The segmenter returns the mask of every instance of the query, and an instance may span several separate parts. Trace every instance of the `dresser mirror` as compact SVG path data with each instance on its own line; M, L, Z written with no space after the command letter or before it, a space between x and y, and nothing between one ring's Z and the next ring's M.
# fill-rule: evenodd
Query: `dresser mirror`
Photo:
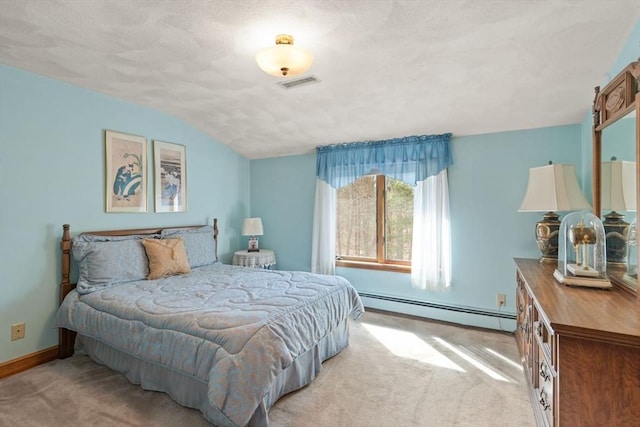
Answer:
M637 268L639 259L637 247L629 247L634 240L628 241L630 225L637 215L640 200L637 196L640 159L640 58L626 67L608 84L601 90L597 87L593 107L594 118L593 135L593 197L594 213L604 221L607 234L607 271L612 282L633 293L639 300ZM629 199L635 199L635 206L628 203ZM626 190L626 197L621 196Z

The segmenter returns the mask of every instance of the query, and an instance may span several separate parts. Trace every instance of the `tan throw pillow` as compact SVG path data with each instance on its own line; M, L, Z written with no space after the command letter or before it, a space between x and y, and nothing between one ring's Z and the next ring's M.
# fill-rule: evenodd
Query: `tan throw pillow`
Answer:
M143 243L149 262L149 275L146 277L151 280L178 274L189 273L191 270L182 238L175 238L173 239L143 239Z

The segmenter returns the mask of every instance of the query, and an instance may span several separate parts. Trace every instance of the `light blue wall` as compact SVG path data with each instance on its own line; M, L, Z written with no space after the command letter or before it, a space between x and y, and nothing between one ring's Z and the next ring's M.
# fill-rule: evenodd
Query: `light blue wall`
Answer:
M59 242L63 223L70 223L72 233L80 231L210 223L214 215L220 219L221 236L219 248L221 260L229 262L232 253L239 245L241 221L249 212L249 161L243 157L173 116L0 64L0 362L13 359L57 344L57 331L52 320L58 305L60 274ZM148 166L151 170L152 139L185 144L187 153L188 213L153 214L153 177L149 175L149 213L105 213L104 129L145 136L148 140ZM10 324L26 322L26 339L10 342Z
M359 291L488 310L496 310L495 299L496 293L507 293L507 312L514 313L515 268L512 257L540 257L534 238L534 225L541 218L538 214L516 212L525 193L529 167L545 165L550 159L555 163L573 163L580 168L580 125L572 125L531 130L463 137L453 137L452 141L454 164L449 170L449 179L453 248L453 286L450 293L437 293L418 290L411 287L408 274L344 268L338 268L338 274L347 277ZM279 269L310 270L310 250L315 184L315 154L251 161L251 214L263 218L265 230L261 245L276 251ZM403 311L456 322L499 328L497 320L489 317L489 324L461 314L440 313L388 304L376 307Z
M310 271L312 222L314 205L316 157L312 155L292 156L251 161L251 215L263 218L264 235L260 237L260 247L276 250L277 269Z

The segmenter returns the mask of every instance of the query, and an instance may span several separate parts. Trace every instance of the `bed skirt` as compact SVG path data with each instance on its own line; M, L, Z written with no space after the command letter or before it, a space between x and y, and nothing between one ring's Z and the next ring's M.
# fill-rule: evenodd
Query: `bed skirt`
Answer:
M196 378L155 363L147 362L87 336L78 335L76 342L76 354L86 353L95 361L125 376L134 384L140 385L143 389L164 392L180 405L200 410L205 418L217 426L237 426L219 410L211 405L208 398L208 383ZM250 420L249 426L269 426L268 411L281 396L296 390L310 383L320 371L322 362L337 354L349 344L349 327L348 318L344 320L312 348L294 360L292 364L273 379L268 391L263 397Z

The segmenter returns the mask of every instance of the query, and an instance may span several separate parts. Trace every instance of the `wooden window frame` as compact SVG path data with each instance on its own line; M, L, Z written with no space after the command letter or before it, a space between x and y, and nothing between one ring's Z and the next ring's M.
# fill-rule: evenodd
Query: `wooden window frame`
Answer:
M336 259L336 267L356 268L409 273L411 272L411 261L405 261L387 260L385 255L385 240L386 236L385 232L386 204L386 176L380 174L376 176L376 231L377 235L376 242L376 259L371 258L338 256Z

